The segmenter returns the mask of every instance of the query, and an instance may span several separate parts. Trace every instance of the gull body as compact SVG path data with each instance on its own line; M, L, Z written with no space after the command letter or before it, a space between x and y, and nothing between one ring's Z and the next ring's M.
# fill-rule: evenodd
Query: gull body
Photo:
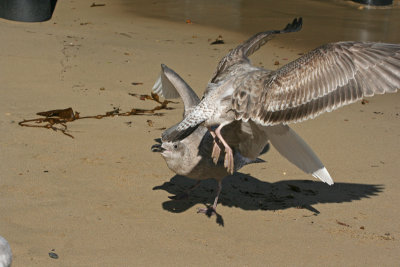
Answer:
M235 172L245 165L259 162L263 162L258 156L266 151L269 140L279 152L292 163L304 171L327 182L328 184L332 184L333 182L329 174L319 159L311 149L292 129L285 125L279 125L271 127L264 133L259 133L257 128L253 129L253 125L249 123L234 122L224 128L222 132L230 144L234 144L233 156ZM183 139L172 142L166 141L162 138L162 143L152 146L153 151L160 151L162 156L171 170L176 173L198 181L193 187L174 198L180 198L187 197L188 193L199 185L199 181L212 178L218 181L218 189L214 204L206 209L201 209L198 211L208 214L212 214L216 209L219 194L222 188L222 180L231 174L224 166L224 159L221 154L216 161L211 156L214 146L214 138L205 126L200 125L189 135ZM153 88L154 92L166 98L176 98L181 97L184 104L184 118L201 101L189 85L177 74L171 69L162 64L161 74ZM163 132L162 137L166 136L172 131L176 131L176 124ZM256 150L258 154L251 159L242 155L242 153L251 154ZM257 147L262 143L263 149L259 151Z

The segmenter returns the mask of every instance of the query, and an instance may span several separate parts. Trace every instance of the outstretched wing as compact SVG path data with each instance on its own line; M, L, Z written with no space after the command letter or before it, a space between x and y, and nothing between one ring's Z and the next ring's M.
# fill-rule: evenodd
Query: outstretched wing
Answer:
M153 92L167 99L177 98L181 98L184 104L184 111L185 109L184 116L187 114L190 109L197 105L201 101L197 95L189 85L174 71L163 64L161 64L161 71L160 75L154 85L152 89Z
M315 177L328 184L332 186L333 181L329 173L323 164L318 157L302 138L292 129L287 125L283 125L281 124L276 126L266 127L267 135L271 143L277 150L280 154L293 164L302 170L306 173L311 174Z
M181 97L184 104L184 111L183 118L201 101L197 95L189 85L174 71L163 64L161 64L161 72L159 77L153 87L152 91L165 98L168 99ZM176 130L179 124L179 122L171 127L165 130L162 134L162 140L165 141L166 137Z
M279 69L275 72L256 71L238 79L235 83L235 91L232 102L237 119L252 120L263 125L275 125L281 123L285 124L303 121L317 116L324 112L329 112L343 106L354 102L364 97L391 92L396 92L400 86L400 44L350 42L340 42L325 45L312 51Z
M220 60L216 70L213 75L210 82L213 83L217 83L224 79L225 75L229 72L231 66L241 63L250 63L248 57L251 55L272 38L275 34L294 32L301 30L302 26L302 18L295 18L292 23L290 23L282 30L274 30L262 32L256 34L243 43L238 46Z

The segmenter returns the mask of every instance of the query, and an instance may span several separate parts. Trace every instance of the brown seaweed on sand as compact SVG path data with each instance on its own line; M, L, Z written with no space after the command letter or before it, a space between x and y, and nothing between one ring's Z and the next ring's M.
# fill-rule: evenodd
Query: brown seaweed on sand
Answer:
M74 138L72 135L67 132L68 130L67 123L77 120L82 119L101 119L105 117L123 116L142 115L153 115L160 116L163 114L155 112L164 109L173 109L167 106L169 102L170 104L172 101L165 100L161 102L158 95L153 93L150 95L142 95L134 94L130 93L130 95L138 97L142 100L146 100L146 99L154 101L160 104L152 109L139 109L133 108L129 111L125 112L120 112L120 108L114 108L114 110L102 114L90 116L80 116L80 112L74 112L71 107L64 109L57 109L35 113L44 118L39 118L24 120L17 123L21 126L43 128L47 129L51 129L55 131L59 131L68 136Z

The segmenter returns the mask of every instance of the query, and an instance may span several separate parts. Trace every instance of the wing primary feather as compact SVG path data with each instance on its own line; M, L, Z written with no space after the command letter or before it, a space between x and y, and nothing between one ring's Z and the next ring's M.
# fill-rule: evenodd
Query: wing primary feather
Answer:
M192 133L198 128L200 124L198 124L194 126L191 126L183 130L179 131L175 128L171 131L167 133L162 136L162 141L165 142L173 142L177 141L182 140L187 137Z

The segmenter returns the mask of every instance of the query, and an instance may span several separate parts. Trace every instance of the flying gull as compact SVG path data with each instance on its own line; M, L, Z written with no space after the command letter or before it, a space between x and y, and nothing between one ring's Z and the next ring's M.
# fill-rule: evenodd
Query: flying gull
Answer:
M242 155L251 159L263 149L262 142L256 141L268 136L272 128L311 119L325 112L329 112L375 94L392 93L396 92L400 86L400 45L384 43L347 41L327 44L315 49L299 58L274 71L261 68L252 65L248 57L256 51L276 34L300 31L303 19L299 18L287 25L285 29L262 32L255 35L235 48L220 61L215 72L207 86L203 98L197 106L191 109L181 122L163 136L164 141L173 141L181 140L189 135L200 125L207 127L215 140L212 155L214 159L219 157L221 145L225 151L225 158L224 165L231 174L234 169L233 150L221 132L223 128L234 122L248 123L253 130L255 143L249 151L240 150Z
M212 178L216 179L218 183L218 188L216 197L212 206L204 209L199 209L198 212L204 213L210 215L216 212L218 198L222 188L222 180L230 174L224 166L224 161L221 154L216 162L212 159L211 154L213 149L214 139L206 127L200 125L192 134L180 141L169 142L162 139L162 144L157 144L152 147L153 151L163 152L161 154L170 169L174 172L192 179L197 180L197 183L186 191L172 198L179 199L186 197L190 191L194 189L200 184L201 180ZM262 138L258 141L254 141L253 135L255 135L248 122L236 122L225 126L222 132L230 144L234 146L233 156L234 160L234 171L238 170L245 165L263 161L257 158L253 160L243 156L241 150L248 154L247 150L255 150L251 148L253 144L257 145L262 144L264 149L260 151L256 157L263 153L269 140L280 153L290 161L305 172L323 180L329 184L333 184L331 177L321 162L308 145L291 129L286 125L280 125L269 127L268 137L257 133ZM161 73L153 88L154 92L168 99L181 97L184 104L184 112L183 117L187 116L196 105L200 102L199 98L189 85L177 74L171 69L164 65L161 65ZM176 124L163 132L162 136L166 136L169 132L174 131L177 126Z

